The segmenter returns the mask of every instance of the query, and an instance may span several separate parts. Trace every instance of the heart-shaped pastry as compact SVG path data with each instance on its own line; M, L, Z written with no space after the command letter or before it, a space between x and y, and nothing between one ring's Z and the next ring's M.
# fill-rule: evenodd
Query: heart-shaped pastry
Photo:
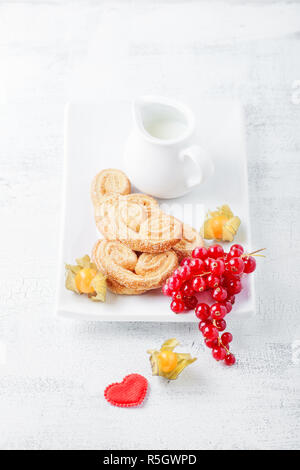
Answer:
M166 214L160 210L157 202L152 197L141 194L131 194L125 196L111 195L104 197L99 203L94 205L95 211L95 220L98 229L106 239L120 241L132 249L136 251L151 253L159 253L169 250L182 239L182 223L172 216Z
M139 256L131 249L119 241L99 240L94 247L92 257L98 269L108 276L112 280L130 289L144 291L161 287L164 282L172 273L178 265L178 259L176 253L172 250L162 253L153 254L149 253L143 253Z
M118 383L114 383L106 387L104 394L105 397L108 402L115 406L122 407L136 407L142 403L146 395L148 386L148 382L145 377L144 377L139 374L130 374L125 377L122 382Z

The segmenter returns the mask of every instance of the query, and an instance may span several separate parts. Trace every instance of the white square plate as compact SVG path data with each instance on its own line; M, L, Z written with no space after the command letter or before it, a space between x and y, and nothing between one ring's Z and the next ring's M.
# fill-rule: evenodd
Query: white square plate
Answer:
M175 315L169 308L170 300L156 291L137 296L118 296L108 292L106 303L94 303L84 296L79 296L65 289L64 284L64 263L73 263L76 258L90 253L94 243L100 237L95 226L90 195L90 186L93 176L103 168L113 167L122 169L123 146L131 127L131 110L129 102L108 102L96 103L72 103L67 106L65 118L65 169L64 200L61 253L59 263L59 281L57 303L57 314L87 320L122 321L196 322L194 313ZM195 115L198 135L196 141L204 146L212 155L216 168L214 176L208 181L188 195L169 201L163 201L164 205L170 205L170 212L182 218L182 205L193 209L184 211L184 221L199 229L206 211L228 203L235 214L241 218L242 223L235 241L243 244L246 248L251 249L248 198L247 164L245 146L245 134L242 107L236 102L214 102L204 103L200 101L192 106ZM253 279L251 275L243 283L244 289L237 299L232 312L238 315L254 312L254 292Z

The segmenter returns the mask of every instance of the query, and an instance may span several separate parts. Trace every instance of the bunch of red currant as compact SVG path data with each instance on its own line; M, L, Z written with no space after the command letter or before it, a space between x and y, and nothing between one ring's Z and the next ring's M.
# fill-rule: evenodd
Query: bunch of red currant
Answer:
M235 362L235 356L229 352L229 345L233 338L231 334L227 332L220 336L219 333L224 331L227 325L224 317L230 312L235 301L235 295L241 292L242 288L241 278L243 274L252 273L256 267L256 261L252 255L261 250L246 255L242 246L234 243L226 254L221 245L214 245L207 248L203 247L198 247L193 250L191 258L185 258L181 261L180 265L166 282L162 289L164 294L172 297L171 309L175 314L183 313L195 309L196 317L200 320L199 328L205 339L206 346L212 349L212 355L218 361L224 360L225 364L231 367ZM209 290L214 302L210 307L207 303L199 303L196 295Z

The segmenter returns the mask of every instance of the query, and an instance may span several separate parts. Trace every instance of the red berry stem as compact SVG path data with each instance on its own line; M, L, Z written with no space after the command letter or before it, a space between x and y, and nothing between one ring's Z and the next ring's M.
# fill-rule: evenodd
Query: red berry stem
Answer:
M199 274L197 274L193 277L200 277L211 274L211 272L209 271L207 272L206 272Z
M265 257L265 255L258 255L259 252L266 250L266 248L261 248L263 249L259 249L250 253L245 253L241 255L242 258L252 256L258 256Z
M222 341L219 336L218 341L219 346L223 347L227 353L228 355L230 352L230 351Z

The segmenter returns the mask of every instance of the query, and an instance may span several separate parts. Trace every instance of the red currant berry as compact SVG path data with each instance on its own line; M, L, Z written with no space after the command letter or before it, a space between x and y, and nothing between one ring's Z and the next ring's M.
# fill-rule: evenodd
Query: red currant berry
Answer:
M198 301L197 300L196 296L189 296L191 297L186 297L183 299L184 301L185 306L187 310L191 310L195 309L196 306Z
M192 282L192 285L195 292L203 292L206 288L206 283L203 277L195 277Z
M189 266L185 265L178 268L178 270L177 277L182 281L186 281L191 275L191 270Z
M211 274L206 277L206 283L209 288L213 289L217 288L220 284L221 282L220 278Z
M231 309L232 311L232 306L231 302L230 302L226 300L227 301L220 303L225 306L227 313L227 314L230 313Z
M234 255L236 256L240 256L244 253L244 249L242 245L238 244L233 244L230 249L230 252L236 252L236 254L239 250L240 254L241 255Z
M213 296L214 300L221 302L225 300L227 297L227 290L225 288L221 287L218 287L214 289L212 293L212 298Z
M232 247L229 252L229 256L228 258L230 259L235 257L239 257L243 254L243 250L242 252L241 249L233 247Z
M236 276L232 274L227 272L228 273L224 273L224 275L222 279L221 285L227 289L228 286L231 280L236 280L236 279L240 280L240 276Z
M225 264L223 260L221 259L215 259L217 260L213 260L210 264L210 269L212 274L217 276L221 276L224 273L225 269Z
M249 274L256 270L256 261L254 257L250 256L246 258L245 257L244 264L244 273Z
M214 324L218 330L219 331L221 332L225 330L227 325L225 320L223 319L215 319L214 322Z
M196 317L203 321L207 320L210 316L210 309L207 303L200 303L196 306L195 313Z
M232 295L240 293L242 289L242 285L240 280L238 279L231 279L228 283L227 288L227 292L228 290L229 295Z
M210 340L212 339L205 338L204 342L207 347L212 349L213 348L214 348L218 347L218 339L216 339Z
M230 272L235 275L241 275L244 270L244 262L241 258L235 257L230 259L227 266L228 266L229 273Z
M218 338L219 334L217 329L214 325L210 324L209 324L203 328L202 332L204 336L205 337L209 339L214 339Z
M211 321L210 320L206 320L204 321L200 321L198 326L200 331L203 333L204 328L208 326L208 325L212 325Z
M208 250L204 247L197 247L193 250L192 255L193 258L198 258L203 260L207 258L208 256Z
M232 354L228 354L225 358L225 360L224 361L227 366L231 366L235 364L236 360L234 355Z
M214 358L216 361L220 361L225 359L226 353L224 349L220 345L212 350L212 354Z
M171 290L173 291L177 291L179 288L181 284L181 283L180 279L176 276L171 276L168 281L168 284Z
M204 263L201 259L197 258L193 259L192 259L189 266L191 270L192 274L200 274L204 272L205 265Z
M190 265L191 259L191 258L186 257L182 259L180 263L181 266L187 265L188 266Z
M185 306L182 300L174 300L171 302L171 306L170 306L172 311L177 314L180 313L182 313L184 310Z
M172 294L172 290L168 284L169 283L165 283L163 287L162 286L162 291L163 295L167 296L171 296Z
M214 303L216 304L211 305L210 310L210 314L213 319L221 319L225 317L227 313L227 311L223 304L218 303Z
M222 334L221 339L222 342L225 346L232 342L233 338L232 334L228 332Z
M194 290L192 286L192 281L190 280L186 282L182 285L181 290L182 295L186 297L189 297L194 295Z
M235 302L235 295L231 295L227 297L226 302L229 302L233 305Z
M206 258L204 261L205 269L208 271L210 271L210 263L211 263L213 259L211 258Z
M217 244L215 245L213 245L208 248L208 256L210 256L212 258L216 259L224 256L224 251L222 246Z
M182 300L183 298L183 296L180 290L176 291L173 291L171 295L173 300Z
M229 261L225 266L225 271L223 275L224 279L223 282L224 286L229 280L233 278L238 279L240 279L241 274L237 274L231 271L231 266L230 268Z

